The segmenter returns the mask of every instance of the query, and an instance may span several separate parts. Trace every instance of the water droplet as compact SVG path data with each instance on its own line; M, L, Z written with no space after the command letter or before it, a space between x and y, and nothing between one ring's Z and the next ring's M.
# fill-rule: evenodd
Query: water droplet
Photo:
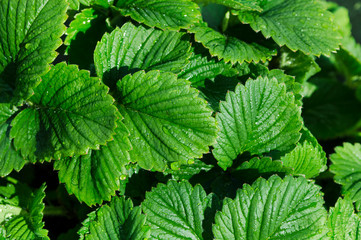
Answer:
M126 180L127 179L127 175L123 174L120 176L120 180Z
M29 50L32 46L32 44L31 43L27 43L26 45L25 43L25 48Z
M180 163L178 162L175 162L171 163L171 169L174 170L179 170L180 168Z

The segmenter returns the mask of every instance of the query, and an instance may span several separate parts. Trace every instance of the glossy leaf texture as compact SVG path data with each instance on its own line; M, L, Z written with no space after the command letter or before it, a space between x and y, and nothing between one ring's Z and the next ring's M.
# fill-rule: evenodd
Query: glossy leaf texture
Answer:
M195 23L199 22L201 19L201 15L199 10L198 5L190 0L179 0L175 1L163 0L121 0L116 3L116 7L120 8L121 15L129 16L138 22L144 23L146 25L152 27L157 27L164 30L169 29L174 30L178 30L182 28L186 28Z
M245 85L238 85L234 92L229 92L226 97L226 101L220 103L220 113L217 114L216 118L220 127L220 131L217 142L214 146L213 153L219 164L223 169L231 166L234 159L240 154L247 151L251 154L260 154L268 152L272 150L284 151L291 150L299 140L302 123L300 112L300 108L295 103L293 93L287 92L285 84L279 84L275 78L269 79L260 77L255 80L248 80Z
M247 43L235 37L223 35L222 33L216 31L209 27L208 27L206 23L202 23L194 26L187 31L194 33L195 40L200 43L209 50L210 54L217 57L221 60L222 59L226 62L236 63L249 62L256 62L271 60L273 56L277 54L277 51L255 43Z
M206 193L202 187L198 185L193 188L191 184L185 181L182 182L168 181L167 185L160 184L150 192L146 193L146 198L141 206L147 217L147 223L149 223L151 227L151 236L155 239L202 239L203 228L202 223L204 219L204 213L209 200Z
M172 72L177 72L186 65L191 54L191 46L185 34L173 31L163 31L152 28L147 28L140 25L136 27L131 23L125 23L121 29L117 28L110 34L105 34L100 42L98 43L94 53L94 60L97 73L102 79L105 84L112 86L120 79L129 73L133 73L139 69L148 70L154 69Z
M101 207L95 211L90 213L87 219L83 222L83 226L78 232L81 240L111 240L115 239L124 240L131 240L146 239L150 236L149 228L146 224L146 217L141 213L141 209L138 207L133 207L133 204L131 200L124 197L113 197L110 203Z
M178 164L187 164L188 160L202 157L202 154L209 152L209 146L214 143L218 131L215 120L211 115L211 111L207 106L204 100L198 97L198 91L190 87L190 83L186 80L178 79L175 74L156 71L151 71L147 73L140 71L132 75L128 75L118 82L117 102L120 111L124 118L124 122L130 133L129 138L132 144L133 149L130 153L132 159L137 161L142 168L163 171L169 165L173 163Z
M72 65L67 66L65 63L60 63L51 68L49 72L42 77L42 83L36 88L35 95L31 97L29 107L21 111L11 123L12 127L10 133L10 137L14 139L14 144L17 150L21 151L22 155L32 161L38 160L48 160L52 158L58 159L62 156L72 156L75 154L85 154L91 149L99 149L99 145L104 145L107 141L111 140L116 126L115 122L117 118L116 109L113 105L113 98L107 94L108 88L101 83L99 79L90 77L88 71L79 71L76 66Z
M344 143L343 146L335 147L335 153L330 155L330 157L332 164L330 167L330 171L335 174L334 178L335 182L342 185L342 193L353 201L357 201L361 200L361 145L358 143L353 144L349 143Z
M328 55L337 49L340 43L340 36L337 31L337 27L334 23L334 18L332 14L325 9L323 4L317 0L272 0L268 1L261 1L260 7L264 10L262 12L250 11L240 11L236 13L241 21L250 25L255 31L261 31L266 38L272 37L275 42L281 46L285 45L293 51L299 50L305 53L319 56L320 54Z
M10 107L10 104L0 103L0 176L3 177L7 175L14 170L19 171L25 165L26 161L21 155L17 150L16 152L13 142L10 138L9 133L11 128L10 124L13 118L18 110L14 107Z
M110 201L111 198L120 187L121 183L121 178L127 177L127 171L126 166L131 160L128 151L130 151L132 147L128 138L129 133L123 123L119 120L112 141L108 142L106 146L101 146L99 150L92 150L86 155L65 158L55 161L54 168L59 171L59 180L64 183L69 193L73 193L79 200L84 202L88 205L100 204L104 201Z
M330 208L328 220L328 226L330 230L328 234L329 239L336 240L340 239L349 240L356 240L361 239L361 219L359 215L355 214L354 207L352 203L349 199L345 199L339 198L336 203L334 207Z
M1 225L4 226L6 239L24 239L31 240L44 239L49 239L47 235L48 231L44 229L43 216L44 205L43 200L45 196L45 183L37 190L33 192L26 187L22 186L13 181L9 181L7 186L10 189L6 192L0 191L0 205L1 215L5 216L5 220L0 218Z
M326 226L327 213L323 205L322 195L319 187L303 178L295 178L287 176L283 179L275 175L267 180L260 178L250 186L246 184L242 189L238 190L234 200L227 198L224 201L222 211L216 214L213 230L216 239L255 239L259 240L268 239L323 239L327 233L328 230Z
M48 71L48 64L52 62L56 56L55 50L61 45L61 41L60 36L65 32L65 27L63 24L66 18L67 3L63 0L4 0L0 2L0 85L11 89L8 93L7 97L2 96L1 101L6 102L10 101L15 104L21 104L23 99L29 98L33 93L33 88L40 83L40 76Z

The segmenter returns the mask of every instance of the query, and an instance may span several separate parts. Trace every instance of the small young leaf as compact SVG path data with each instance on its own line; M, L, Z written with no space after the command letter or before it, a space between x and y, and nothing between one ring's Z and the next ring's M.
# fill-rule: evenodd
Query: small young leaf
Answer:
M47 235L48 231L44 229L43 216L44 204L42 202L45 196L44 192L46 187L44 183L38 190L33 193L23 185L20 185L12 181L7 184L7 188L10 188L14 190L13 195L11 195L11 205L9 202L9 196L3 195L3 191L0 191L0 224L5 227L7 239L24 239L29 240L44 239L49 239ZM1 219L1 215L5 216L7 219ZM4 201L8 204L3 205Z
M16 148L21 150L22 155L30 160L43 159L48 160L52 158L58 159L62 156L71 156L74 154L85 154L90 149L98 149L99 145L103 145L112 138L116 124L116 108L112 105L114 100L107 94L108 90L107 86L102 85L99 79L90 77L88 71L79 71L76 66L59 63L50 70L47 74L43 76L41 84L36 88L36 92L30 99L31 102L30 107L25 109L15 117L11 124L12 126L10 133L11 138L14 138L14 144Z
M293 94L286 91L286 84L279 84L275 78L269 79L260 77L255 80L248 80L245 86L241 85L237 86L234 92L229 92L226 97L226 101L220 103L220 112L216 117L221 129L218 138L217 142L214 146L213 154L221 167L225 169L232 165L232 161L236 158L238 154L248 151L252 154L260 154L274 150L284 151L289 150L296 144L300 137L300 131L302 124L300 113L300 108L295 103Z
M305 175L306 178L312 178L317 176L321 172L325 171L327 168L327 161L326 154L318 143L315 137L311 133L308 129L302 129L301 133L302 136L300 141L295 148L280 159L284 165L293 169L292 174L300 174Z
M198 5L190 0L179 0L175 1L163 0L121 0L116 3L116 7L119 7L122 15L129 16L135 20L151 27L157 27L165 30L167 29L178 30L181 28L186 28L195 23L199 22L201 19L201 15L199 10Z
M30 97L33 93L33 88L40 83L40 75L44 74L48 68L48 63L52 62L56 56L55 49L61 45L61 41L60 36L65 32L65 27L63 24L66 18L67 4L65 0L2 0L0 3L0 85L6 85L13 89L12 98L12 102L16 104L21 104L22 100Z
M90 213L88 218L83 223L83 227L79 230L80 240L111 240L115 239L126 240L130 240L147 239L149 236L149 227L145 225L146 217L141 213L141 209L138 207L133 207L133 204L131 200L124 197L113 197L112 201L108 205L104 205L94 212Z
M147 73L143 71L139 71L132 76L128 75L118 82L118 99L119 109L124 118L124 122L130 132L130 140L134 149L130 152L132 159L136 160L142 168L163 171L167 165L177 161L180 164L187 164L189 159L202 157L202 154L209 152L209 146L215 142L217 130L215 119L211 117L211 111L203 100L198 97L198 92L190 87L190 83L185 80L177 79L175 74L169 73L161 73L158 71L151 71Z
M315 61L312 56L307 55L299 51L294 52L285 47L281 48L281 53L279 63L279 68L285 70L285 73L295 77L297 82L302 83L308 80L312 76L319 72L321 69Z
M353 145L349 143L344 143L342 147L340 146L336 147L335 150L336 153L330 155L330 157L332 164L330 167L330 171L335 174L334 181L342 185L342 193L353 201L357 201L361 200L361 146L358 142Z
M213 231L216 239L243 239L252 240L281 239L288 240L299 239L323 239L328 231L326 225L327 212L323 206L322 194L319 187L303 178L294 178L287 175L284 180L277 176L273 176L267 180L260 178L250 186L244 184L243 189L238 190L236 198L233 200L226 198L224 201L222 211L217 213L215 219L216 223L213 227Z
M129 132L121 121L118 121L115 131L114 140L109 142L106 146L101 146L99 151L91 151L86 155L69 158L65 158L55 161L54 168L59 171L59 180L67 185L65 186L69 192L74 194L80 201L84 201L87 205L100 204L105 200L110 201L111 197L120 187L120 179L122 175L126 175L126 171L125 166L131 161L128 151L132 149L128 138Z
M140 69L147 70L155 69L172 72L177 72L186 65L191 54L191 45L186 39L186 34L173 31L163 31L152 28L146 28L141 25L137 27L130 23L125 23L121 29L117 28L110 34L105 34L97 46L94 53L94 60L96 69L98 76L102 77L103 82L109 86L113 86L120 79L126 75Z
M230 36L226 36L208 27L206 23L202 23L195 26L189 29L188 31L195 34L195 40L200 43L201 43L207 48L208 48L212 56L216 56L220 59L222 59L226 62L230 62L233 64L237 62L241 63L245 61L248 62L254 61L256 63L260 61L264 62L271 59L275 55L277 54L276 50L267 48L256 43L247 43L235 37Z
M64 45L67 45L65 52L68 57L68 63L74 64L78 65L80 69L93 69L93 54L98 41L100 41L104 33L107 32L106 17L101 13L97 11L92 8L88 8L75 15L74 20L72 21L67 29L66 34L67 35L64 42Z
M23 167L26 162L19 152L16 151L12 141L10 138L9 133L11 128L10 123L14 115L17 111L16 107L11 108L9 104L0 103L0 176L3 177L9 174L13 170L19 171Z
M243 11L237 12L239 18L242 22L247 23L256 31L261 31L266 38L272 37L276 43L281 46L285 45L292 50L300 50L307 54L319 55L322 54L328 55L337 49L340 43L340 35L336 30L336 26L333 22L333 15L325 9L323 5L317 0L271 0L267 1L261 1L260 7L264 10L262 12L250 11Z
M179 183L174 181L169 181L166 185L160 184L150 192L146 193L146 198L142 205L142 209L147 216L147 221L151 226L151 236L156 239L203 239L202 234L203 230L202 223L204 219L204 213L209 200L206 193L202 187L198 185L193 188L191 184L185 181Z

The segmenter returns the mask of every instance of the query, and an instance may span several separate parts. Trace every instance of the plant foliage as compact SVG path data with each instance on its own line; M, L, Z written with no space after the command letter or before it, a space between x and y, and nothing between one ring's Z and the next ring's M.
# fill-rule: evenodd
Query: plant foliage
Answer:
M14 0L0 0L0 239L34 240L39 239L110 239L341 239L361 239L361 178L361 48L350 20L353 14L343 7L325 0Z

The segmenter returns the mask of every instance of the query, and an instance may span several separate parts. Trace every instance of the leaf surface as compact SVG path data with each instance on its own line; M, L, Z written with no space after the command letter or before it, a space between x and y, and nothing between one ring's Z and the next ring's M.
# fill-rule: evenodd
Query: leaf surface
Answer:
M43 216L44 205L43 200L45 196L44 192L46 187L44 183L37 191L33 192L24 186L20 186L9 182L6 188L12 189L8 193L12 192L12 195L7 195L5 191L0 191L0 205L1 215L5 216L5 220L0 218L0 223L5 227L7 239L25 239L29 240L44 239L49 239L47 235L48 231L44 229Z
M328 222L328 226L330 230L328 236L333 240L343 239L346 240L356 240L361 239L361 232L360 234L361 226L361 218L354 213L354 207L351 200L339 198L336 203L334 207L330 208Z
M307 54L318 55L323 54L328 55L337 49L340 43L340 36L334 23L333 15L324 8L324 5L317 0L272 0L268 1L261 1L260 7L264 10L262 12L250 11L242 11L237 13L240 20L244 23L248 23L256 32L261 31L266 38L272 37L275 42L281 46L285 45L293 51L299 50Z
M122 176L127 174L125 166L130 162L130 157L128 151L131 150L131 145L128 138L129 132L121 121L118 121L113 141L108 142L106 146L101 146L100 150L90 151L87 155L77 156L70 158L63 158L54 162L54 168L59 171L59 181L65 183L68 192L74 194L80 201L84 201L87 205L100 204L104 201L110 201L111 197L120 187Z
M121 0L116 3L116 6L120 8L121 13L126 16L129 16L135 20L151 27L156 27L160 28L164 30L167 29L178 30L181 28L186 28L195 23L199 22L201 19L201 15L199 10L198 5L190 0L179 0L175 1L163 0Z
M226 6L230 8L241 10L248 10L257 11L261 11L262 9L260 6L259 1L249 0L195 0L195 2L200 3L206 4L213 3Z
M9 133L11 128L10 123L14 115L18 109L10 107L10 104L0 103L0 176L3 177L7 175L14 170L19 171L23 167L26 162L26 160L22 157L20 153L16 151L13 143L10 138Z
M94 60L97 73L102 79L105 84L112 86L120 79L126 75L140 69L147 70L155 69L164 71L177 72L181 69L188 63L187 59L190 57L191 51L190 43L186 39L186 35L173 31L163 31L152 28L146 28L141 25L137 27L130 23L125 23L121 29L117 28L110 34L105 34L100 42L98 43L94 53Z
M48 70L48 64L52 62L56 56L55 50L61 45L61 41L60 36L65 32L65 27L63 24L66 18L67 3L63 0L20 0L16 1L10 0L4 0L0 2L0 85L5 85L13 91L11 95L13 103L20 104L21 100L29 98L33 93L33 88L40 83L40 76Z
M151 227L151 234L153 238L158 239L203 239L202 234L203 230L202 223L204 219L204 212L209 200L203 188L199 184L193 188L191 184L185 181L182 182L168 181L167 185L160 184L150 192L146 193L146 198L142 205L142 209L147 216L147 221Z
M300 113L300 109L295 103L293 94L286 91L286 86L283 84L279 84L275 78L270 79L260 77L255 80L248 80L245 85L238 85L234 92L229 92L226 97L226 101L220 103L220 113L215 116L220 127L220 131L217 142L214 146L213 154L221 167L225 169L232 165L232 161L240 154L247 151L253 154L260 154L274 150L283 151L290 150L300 138L300 131L302 124Z
M284 164L284 165L293 169L293 174L301 174L308 178L312 178L317 176L321 172L325 171L327 168L327 161L326 154L318 143L315 137L311 133L308 129L301 129L302 136L300 140L295 148L280 159Z
M185 80L177 79L175 74L169 73L161 73L158 71L151 71L147 73L140 71L131 76L129 74L117 83L119 109L124 118L124 122L130 132L130 140L134 149L130 153L132 159L136 160L142 168L163 171L167 165L177 161L180 164L186 164L190 159L202 157L202 154L209 151L208 146L214 143L217 133L217 129L215 119L211 117L211 111L203 100L198 97L198 92L189 86L189 82Z
M10 134L11 138L14 138L14 144L16 148L21 150L22 155L29 158L29 160L43 159L47 160L51 158L59 159L62 156L71 156L74 154L85 154L90 149L97 149L111 139L115 129L116 113L116 108L112 105L114 100L107 94L108 90L107 86L102 85L99 79L90 77L88 71L79 71L76 66L72 65L67 66L65 63L59 63L50 70L47 74L43 76L43 81L36 89L35 95L30 98L31 106L19 113L11 123L12 127Z
M319 187L303 178L295 178L287 176L283 179L275 175L267 180L260 178L251 185L244 185L242 189L238 190L235 200L226 198L224 201L222 211L217 213L215 219L216 223L213 227L213 231L216 239L247 239L251 240L255 239L259 240L268 239L323 239L327 231L326 223L327 213L323 206L322 194Z
M125 240L130 240L147 239L149 236L149 227L145 225L146 217L141 213L141 209L138 207L133 207L132 201L123 197L113 197L112 201L108 204L101 207L97 210L89 214L87 219L83 223L83 227L79 230L80 238L82 240L110 240L114 239Z
M357 201L361 200L361 146L358 142L353 145L350 143L344 143L342 147L341 146L335 147L335 153L330 155L330 157L332 164L330 167L330 171L335 174L334 178L335 182L342 185L342 193L353 201Z
M263 46L256 43L247 43L235 37L230 36L226 36L221 33L216 31L209 27L204 22L203 24L199 24L189 29L188 31L195 34L195 40L200 43L201 43L207 48L208 48L212 56L217 56L220 60L222 59L226 62L230 62L233 64L237 62L241 63L245 61L248 62L254 61L256 63L261 61L264 62L271 59L275 55L277 54L277 51Z

